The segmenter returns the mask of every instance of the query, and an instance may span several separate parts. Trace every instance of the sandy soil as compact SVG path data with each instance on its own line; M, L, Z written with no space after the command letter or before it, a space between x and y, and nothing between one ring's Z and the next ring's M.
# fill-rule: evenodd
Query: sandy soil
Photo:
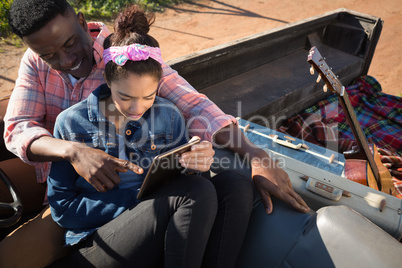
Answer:
M399 79L402 75L402 51L400 47L402 43L402 0L342 0L330 1L308 0L284 0L280 1L266 0L231 0L215 1L196 0L196 1L179 5L169 8L163 13L156 13L156 21L150 32L160 43L165 61L173 59L187 54L281 26L294 22L329 12L339 8L344 8L379 17L384 20L384 27L369 70L369 74L375 77L381 84L384 92L394 95L402 96L402 88L399 84ZM17 75L19 62L25 48L18 49L12 46L0 43L0 97L11 93Z

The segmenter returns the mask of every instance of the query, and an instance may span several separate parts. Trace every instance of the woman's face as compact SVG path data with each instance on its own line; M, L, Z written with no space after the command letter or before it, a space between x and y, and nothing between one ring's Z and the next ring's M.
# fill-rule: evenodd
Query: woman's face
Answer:
M131 73L128 77L115 80L108 84L111 89L111 97L116 108L127 120L139 120L146 111L153 105L157 91L158 83L157 79L150 75L139 75Z

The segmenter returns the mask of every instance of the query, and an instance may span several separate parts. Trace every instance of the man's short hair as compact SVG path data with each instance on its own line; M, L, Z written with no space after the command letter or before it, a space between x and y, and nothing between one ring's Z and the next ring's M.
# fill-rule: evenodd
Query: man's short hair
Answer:
M73 10L69 3L65 0L14 0L11 6L9 13L9 25L14 33L20 37L23 37L31 34L39 30L43 27L50 21L58 15L65 15L69 10Z

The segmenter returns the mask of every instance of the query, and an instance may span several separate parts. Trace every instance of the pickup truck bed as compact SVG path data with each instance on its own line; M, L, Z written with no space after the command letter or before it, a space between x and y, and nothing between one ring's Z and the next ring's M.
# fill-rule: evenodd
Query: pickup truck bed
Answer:
M296 114L320 100L326 96L321 89L323 84L315 84L316 77L309 74L310 65L306 61L309 49L313 46L317 47L326 58L326 62L331 66L344 85L348 85L353 79L367 73L381 32L383 21L379 18L344 9L340 9L329 13L254 35L195 53L167 62L199 91L205 94L225 112L248 120L257 123L267 119L272 123L271 128L275 128L282 120Z

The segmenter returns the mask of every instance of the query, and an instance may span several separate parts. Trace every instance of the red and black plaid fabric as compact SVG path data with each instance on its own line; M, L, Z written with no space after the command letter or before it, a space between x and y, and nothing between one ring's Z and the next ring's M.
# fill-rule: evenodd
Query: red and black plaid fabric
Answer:
M359 122L366 137L369 142L376 144L383 163L391 172L398 197L402 199L402 98L397 96L389 95L381 92L381 85L372 76L362 76L355 80L346 90ZM284 121L277 131L279 131L304 140L333 150L337 150L342 153L351 149L357 145L350 127L337 97L334 93L328 98L305 110L301 113Z

